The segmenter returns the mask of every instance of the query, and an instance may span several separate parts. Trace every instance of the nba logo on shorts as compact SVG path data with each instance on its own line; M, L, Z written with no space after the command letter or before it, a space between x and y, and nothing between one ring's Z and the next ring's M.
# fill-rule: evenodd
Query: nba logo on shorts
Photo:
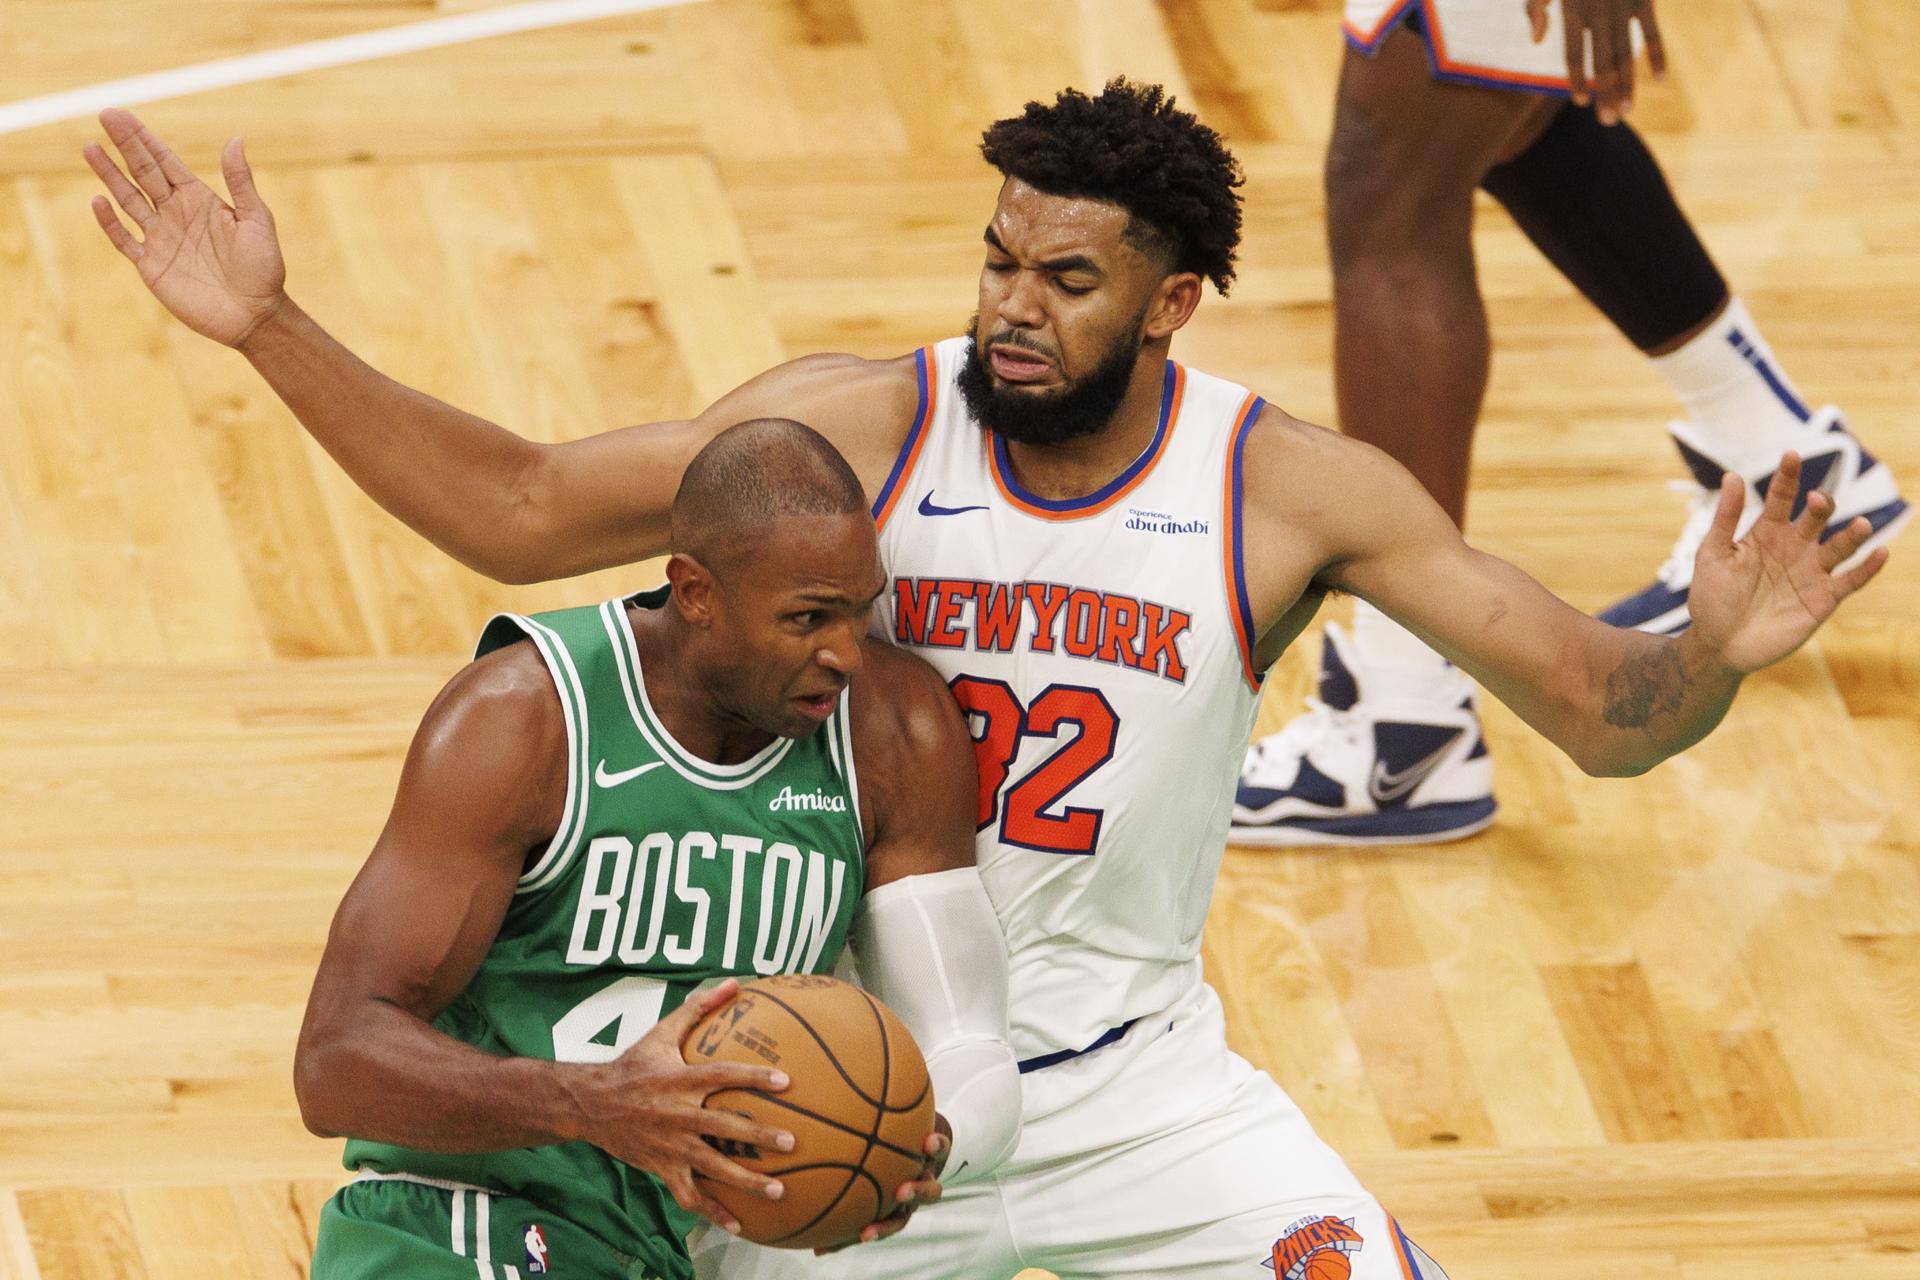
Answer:
M1350 1255L1360 1251L1364 1242L1351 1220L1317 1216L1295 1222L1274 1244L1271 1258L1266 1264L1274 1269L1279 1280L1347 1280L1351 1273Z
M526 1227L523 1238L526 1256L526 1269L528 1273L546 1273L548 1269L548 1247L541 1227L537 1224L530 1224Z

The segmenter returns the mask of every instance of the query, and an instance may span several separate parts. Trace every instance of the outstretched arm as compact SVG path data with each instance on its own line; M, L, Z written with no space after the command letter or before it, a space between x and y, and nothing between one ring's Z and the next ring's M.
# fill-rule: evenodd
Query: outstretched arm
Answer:
M870 362L844 356L815 356L777 367L730 393L697 417L623 428L561 444L541 444L393 380L364 363L289 299L238 348L332 458L382 507L462 563L501 582L541 582L666 554L671 505L684 470L707 441L733 424L761 417L793 417L842 442L865 425L842 408L847 393L879 383L884 394L899 379L875 376ZM846 444L850 460L877 454ZM868 405L889 403L869 393Z
M1723 489L1715 523L1699 554L1690 602L1695 623L1678 638L1657 637L1609 626L1571 608L1511 564L1471 548L1416 481L1378 449L1291 422L1270 435L1260 460L1271 487L1292 494L1293 533L1314 543L1321 558L1316 580L1368 599L1472 675L1591 774L1639 774L1705 736L1724 716L1744 675L1784 658L1806 640L1846 597L1864 585L1886 560L1879 552L1845 574L1833 571L1861 545L1868 532L1863 520L1824 544L1818 538L1833 505L1824 493L1811 494L1799 519L1790 518L1799 462L1789 454L1771 483L1764 511L1745 537L1734 543L1742 492L1736 476ZM1301 489L1310 479L1338 501L1321 500L1302 518Z
M338 342L288 296L276 228L237 139L228 143L221 162L232 204L223 200L132 113L113 108L100 119L125 164L125 172L96 144L84 155L134 229L130 230L105 197L94 197L94 214L107 237L169 311L193 330L239 350L337 463L381 506L462 562L503 582L537 581L632 562L665 552L669 508L685 465L710 438L732 424L762 416L796 417L834 440L871 491L884 476L912 418L917 391L911 362L871 362L844 356L810 357L777 367L726 396L693 419L629 428L562 445L539 444L382 375Z
M778 1090L786 1081L771 1069L732 1064L686 1065L679 1042L698 1016L735 993L733 981L689 999L610 1063L572 1063L492 1054L442 1033L430 1021L466 987L494 941L530 849L552 835L564 799L566 742L560 706L537 656L524 643L475 662L454 679L429 711L410 750L388 824L336 915L307 1009L294 1062L296 1096L309 1129L326 1136L349 1135L431 1151L482 1152L584 1139L662 1179L682 1206L728 1224L732 1216L697 1186L695 1172L765 1195L768 1182L721 1156L702 1135L787 1148L793 1139L739 1116L701 1108L707 1093L726 1086Z

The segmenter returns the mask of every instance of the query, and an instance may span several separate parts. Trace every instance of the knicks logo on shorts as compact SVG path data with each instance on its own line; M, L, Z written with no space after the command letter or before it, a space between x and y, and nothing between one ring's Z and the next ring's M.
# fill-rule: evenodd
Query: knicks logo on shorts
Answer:
M1351 1255L1361 1251L1363 1240L1352 1220L1320 1216L1304 1219L1289 1227L1273 1246L1271 1258L1265 1265L1274 1269L1279 1280L1346 1280L1351 1274Z

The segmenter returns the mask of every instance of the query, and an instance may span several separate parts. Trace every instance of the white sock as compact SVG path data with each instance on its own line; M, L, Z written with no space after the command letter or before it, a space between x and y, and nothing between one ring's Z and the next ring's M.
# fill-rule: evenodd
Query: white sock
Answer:
M1370 699L1385 697L1451 701L1456 681L1449 679L1451 664L1417 637L1365 600L1356 598L1352 633L1356 658L1363 669L1358 676L1363 697Z
M1811 410L1782 370L1740 299L1733 297L1721 315L1682 347L1650 361L1667 380L1693 422L1705 433L1723 459L1742 466L1773 458L1801 443Z

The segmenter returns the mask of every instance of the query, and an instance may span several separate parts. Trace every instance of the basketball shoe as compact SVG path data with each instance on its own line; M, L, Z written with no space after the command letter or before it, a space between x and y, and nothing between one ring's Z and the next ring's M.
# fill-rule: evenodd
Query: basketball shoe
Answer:
M1424 697L1368 695L1368 677L1346 632L1335 622L1325 625L1318 697L1309 699L1309 711L1251 747L1238 784L1228 842L1261 847L1426 843L1458 839L1483 829L1493 820L1492 764L1477 717L1477 689L1465 675L1449 664Z
M1599 613L1600 619L1613 625L1669 635L1684 630L1690 621L1687 602L1697 553L1711 525L1722 476L1732 469L1744 478L1747 492L1736 536L1742 536L1758 517L1778 458L1764 458L1741 464L1714 449L1694 424L1676 421L1668 427L1694 481L1673 483L1690 494L1689 513L1681 534L1651 585ZM1801 487L1793 509L1797 516L1812 490L1824 490L1836 505L1822 538L1834 536L1856 517L1866 516L1874 533L1844 567L1851 567L1875 548L1893 539L1913 514L1900 496L1890 469L1866 451L1848 430L1838 408L1827 405L1807 425L1805 443L1798 448L1802 458Z

